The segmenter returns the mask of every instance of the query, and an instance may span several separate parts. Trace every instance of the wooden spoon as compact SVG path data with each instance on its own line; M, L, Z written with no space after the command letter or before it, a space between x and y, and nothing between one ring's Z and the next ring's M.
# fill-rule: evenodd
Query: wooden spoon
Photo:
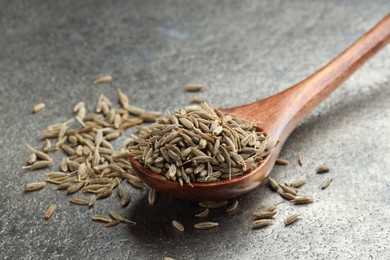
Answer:
M224 113L240 118L259 122L259 128L272 138L279 140L279 144L275 147L273 151L256 169L242 176L227 180L210 183L194 183L181 185L177 182L168 180L163 176L152 172L136 160L130 158L134 170L141 179L152 188L175 197L195 201L231 199L242 195L257 187L267 176L271 170L280 151L288 136L302 120L307 115L323 100L372 56L390 42L390 13L387 16L337 57L325 66L306 79L282 92L268 98L249 104L237 107L222 109Z

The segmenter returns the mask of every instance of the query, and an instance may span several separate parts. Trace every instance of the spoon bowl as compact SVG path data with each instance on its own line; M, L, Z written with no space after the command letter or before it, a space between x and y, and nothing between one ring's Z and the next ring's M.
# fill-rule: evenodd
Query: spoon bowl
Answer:
M154 189L177 198L195 201L216 200L224 200L238 197L252 190L264 181L272 169L283 145L290 134L303 119L322 101L372 56L389 43L390 39L390 13L381 20L381 21L338 56L322 68L301 82L271 97L246 105L220 110L225 114L259 123L258 128L273 139L279 140L278 144L259 166L250 172L232 179L209 183L193 183L181 185L177 182L167 180L164 176L157 174L146 168L137 160L130 158L131 163L137 175L148 185Z

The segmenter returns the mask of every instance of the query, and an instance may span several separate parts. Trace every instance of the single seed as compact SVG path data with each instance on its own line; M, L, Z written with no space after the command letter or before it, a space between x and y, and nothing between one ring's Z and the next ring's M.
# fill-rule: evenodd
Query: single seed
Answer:
M184 227L179 221L173 220L172 223L173 227L177 230L181 232L184 232L185 228Z
M279 183L278 185L277 181L270 177L268 177L268 183L271 189L276 192L279 190Z
M30 165L34 163L35 161L36 163L37 157L35 153L32 153L28 158L28 164Z
M114 220L116 220L126 223L135 225L136 223L123 217L123 216L116 212L116 211L111 210L110 209L109 214Z
M109 217L104 215L94 215L90 218L94 221L108 223L109 223L113 220Z
M252 229L258 229L263 228L265 227L273 224L273 221L270 219L259 219L261 220L256 220L252 222Z
M97 85L98 84L103 84L108 83L112 81L112 76L110 75L106 75L104 76L103 76L93 81L93 84Z
M124 92L120 89L118 89L119 102L123 108L127 108L126 107L129 103L128 98Z
M325 179L321 186L322 191L323 190L326 189L333 180L333 177L327 177L329 178Z
M93 207L95 205L97 198L97 196L96 195L92 195L90 198L89 202L88 200L88 205L89 207Z
M51 218L55 211L57 207L57 205L55 204L51 204L47 210L44 215L44 218L47 220Z
M150 187L148 194L148 199L149 205L152 205L150 206L154 205L154 204L156 200L157 194L156 195L156 190L155 190L151 188Z
M302 154L300 154L298 160L298 161L301 167L302 165L303 167L304 161L304 155Z
M79 182L75 183L71 185L66 189L68 194L72 194L80 190L84 185L84 183L82 182Z
M199 84L188 84L184 86L184 90L188 92L194 92L203 91L207 89L207 86Z
M35 182L33 183L29 183L25 185L25 190L26 192L39 190L45 187L46 183L47 182Z
M205 208L203 211L195 215L197 217L202 217L200 218L205 217L209 214L209 208Z
M45 104L43 103L39 103L35 105L32 110L32 113L37 113L43 110L45 106Z
M43 147L43 152L47 153L51 151L51 143L49 139L45 139Z
M192 103L201 103L205 102L205 99L203 98L196 97L192 97L191 100Z
M290 216L285 220L284 221L284 225L287 226L292 224L298 220L299 220L299 218L302 214L300 213L295 214Z
M279 192L279 195L283 198L290 201L294 199L295 199L295 195L291 194L292 193L283 192Z
M76 113L80 110L81 107L85 107L85 102L81 101L82 102L78 102L75 106L74 105L73 112Z
M122 198L121 203L121 207L126 207L129 203L131 200L131 192L129 191L127 192L126 192Z
M294 203L295 204L305 204L310 203L314 201L314 198L312 196L306 195L298 195L292 200L290 201Z
M299 188L300 187L306 183L307 179L304 175L303 177L301 177L295 180L291 183L291 186L295 188Z
M105 224L106 225L104 226L109 228L110 227L114 227L118 225L121 221L117 220L111 220L109 223Z
M238 200L235 200L226 210L225 212L228 213L232 212L236 210L238 206Z
M279 165L288 165L289 163L289 161L284 159L279 158L277 159L276 159L275 163Z
M267 211L262 210L264 211L255 212L254 214L255 218L262 219L269 219L274 217L277 213L277 211L275 210L271 211L265 210Z
M72 203L78 205L89 205L89 201L79 198L75 197L73 197L69 199L70 203Z
M327 166L320 166L316 168L316 173L319 174L329 172L330 168Z
M170 257L164 257L164 259L162 260L176 260Z
M279 184L279 185L285 193L289 193L295 196L296 194L297 196L297 193L295 189L286 185L282 184Z
M204 229L209 229L214 228L219 226L219 223L215 222L199 222L201 223L196 223L194 226L195 229L203 230Z

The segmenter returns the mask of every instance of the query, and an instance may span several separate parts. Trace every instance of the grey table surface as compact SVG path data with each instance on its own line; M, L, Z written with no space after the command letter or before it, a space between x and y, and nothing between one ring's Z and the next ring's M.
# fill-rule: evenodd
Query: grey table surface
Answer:
M275 167L271 173L276 179L288 181L303 175L308 175L308 183L301 189L317 199L310 205L295 208L288 203L281 204L274 225L262 230L251 231L252 214L262 206L279 201L279 197L263 185L239 199L239 209L229 216L215 209L207 219L221 223L218 229L198 232L191 227L196 221L194 215L201 209L195 204L160 195L155 206L147 206L147 191L133 190L134 199L127 209L120 209L116 195L101 201L91 210L69 204L66 195L51 185L38 192L25 194L22 187L29 182L43 180L45 170L30 172L21 170L29 153L24 144L41 145L39 134L46 126L72 118L72 106L83 99L91 110L101 93L113 100L117 100L117 88L121 88L128 94L131 103L151 110L166 111L188 105L193 95L183 92L183 84L197 82L210 86L209 90L201 95L218 107L228 107L255 101L278 92L303 79L328 62L389 12L389 0L346 0L310 1L306 0L222 1L11 1L2 0L0 4L0 249L0 259L161 259L167 255L175 259L390 259L390 48L386 48L370 61L314 111L293 133L283 148L281 156L291 161L290 165ZM119 226L109 230L90 220L92 214L105 213L113 208L139 223L136 227ZM325 176L316 176L313 169L320 164L331 165L332 171L327 175L336 178L327 190L321 191L319 187ZM303 212L302 219L286 229L281 221L294 212ZM103 74L111 74L115 80L108 85L92 86L92 80ZM45 221L42 214L52 202L59 207L51 220ZM188 230L182 234L175 232L170 225L172 219L181 220ZM31 106L40 102L46 102L46 109L37 115L31 115ZM306 159L304 167L297 165L298 154L304 154Z

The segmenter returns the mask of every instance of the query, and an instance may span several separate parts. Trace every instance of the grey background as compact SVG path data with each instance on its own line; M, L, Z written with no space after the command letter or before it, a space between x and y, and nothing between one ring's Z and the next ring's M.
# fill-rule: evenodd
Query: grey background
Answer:
M72 116L71 107L83 99L91 109L102 92L113 100L117 99L117 88L125 89L132 103L152 110L165 111L188 105L192 95L183 92L182 85L191 82L207 84L210 88L204 95L217 107L227 107L248 103L274 94L303 79L328 62L390 11L389 0L345 0L311 1L305 0L223 1L4 1L0 2L0 217L0 259L161 259L165 256L181 259L390 259L390 253L390 47L386 48L361 69L312 113L291 136L283 148L281 156L291 161L291 165L275 167L271 174L278 180L290 180L306 174L310 180L301 190L316 197L316 203L294 208L288 202L281 205L274 225L262 230L251 231L252 212L281 199L263 185L239 200L239 210L229 216L216 209L208 219L220 222L220 228L207 231L196 231L191 228L200 209L196 204L160 196L156 206L148 207L145 192L134 191L134 199L126 210L120 209L116 195L100 202L91 210L69 204L64 193L57 192L53 184L41 191L28 194L23 193L23 185L32 181L44 180L43 171L27 172L21 170L29 153L23 144L40 145L39 132L50 124L66 121ZM116 209L139 224L135 227L120 226L108 230L89 220L92 214L105 213L110 209ZM330 164L335 180L327 190L321 191L319 187L325 176L316 176L313 169L320 164ZM303 212L302 219L293 226L284 229L282 220L294 212ZM111 84L94 87L90 81L103 74L111 74L115 79ZM43 221L43 212L53 202L58 204L58 210L50 221ZM180 235L171 228L170 220L180 219L188 231ZM46 110L31 116L31 107L38 102L46 102ZM306 157L306 167L299 167L296 159L302 152Z

